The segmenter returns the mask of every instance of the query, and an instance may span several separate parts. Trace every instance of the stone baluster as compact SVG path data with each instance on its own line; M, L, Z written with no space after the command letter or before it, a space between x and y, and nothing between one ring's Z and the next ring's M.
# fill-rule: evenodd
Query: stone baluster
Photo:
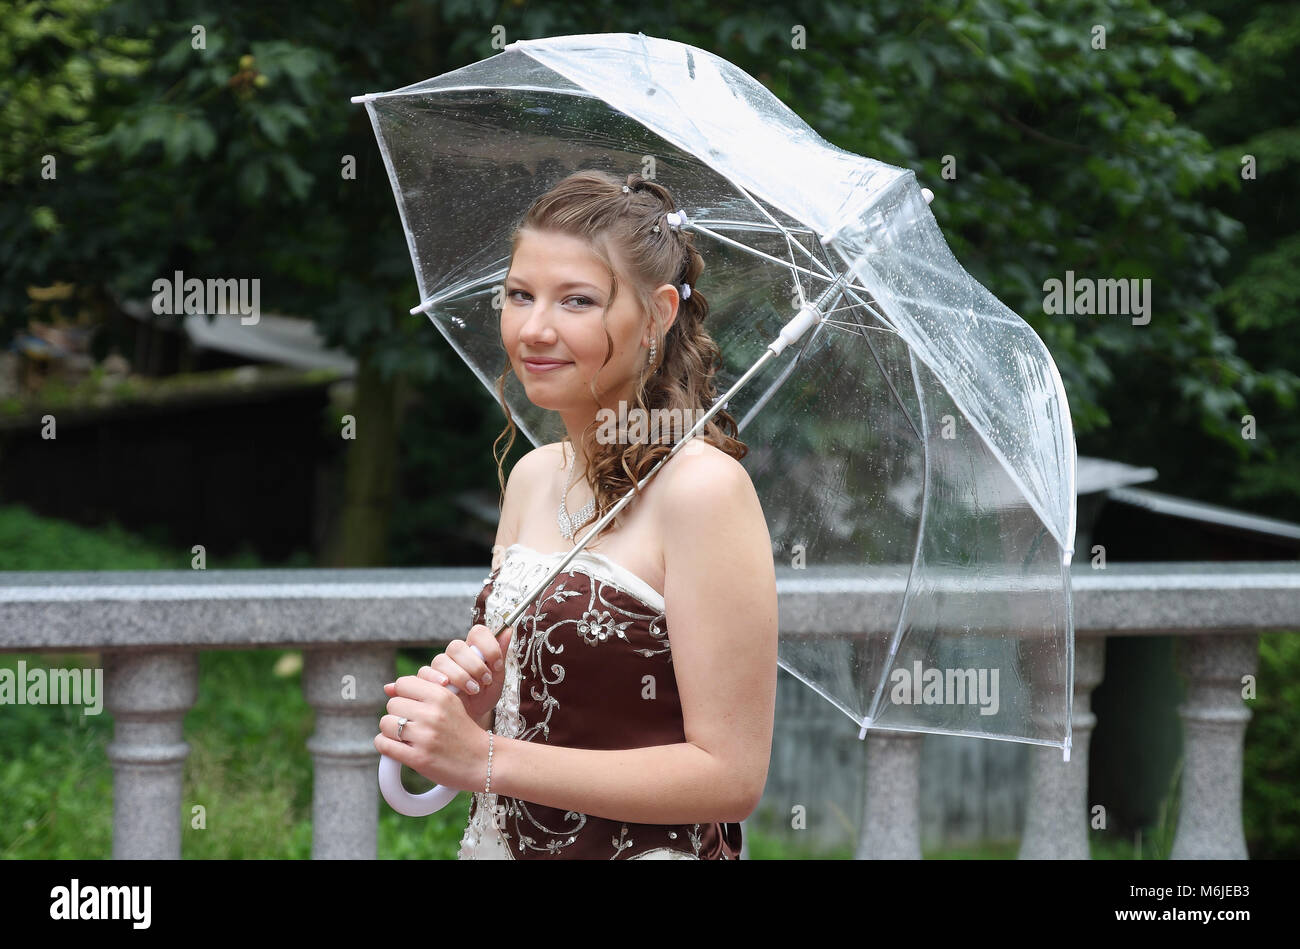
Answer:
M1256 674L1258 657L1258 634L1184 635L1176 648L1179 669L1186 679L1186 697L1178 710L1183 723L1184 752L1180 806L1171 859L1248 859L1242 820L1242 770L1244 733L1251 713L1242 700L1243 676Z
M183 718L197 697L198 661L194 652L105 652L105 709L114 717L114 737L105 750L113 769L113 859L177 859L181 858L183 765L190 747L183 739Z
M305 651L303 683L305 697L316 713L315 731L307 743L314 762L313 817L313 859L375 859L377 852L379 754L373 743L387 700L382 685L395 679L395 652L392 648L352 647L313 649Z
M1090 738L1097 719L1091 711L1091 695L1104 676L1105 639L1099 636L1077 637L1075 645L1071 759L1067 763L1060 748L1037 746L1030 747L1030 772L1025 824L1018 856L1022 859L1090 859L1088 832L1089 811L1087 798Z
M868 730L866 738L866 786L863 825L854 859L920 859L919 782L920 751L923 733L883 730Z

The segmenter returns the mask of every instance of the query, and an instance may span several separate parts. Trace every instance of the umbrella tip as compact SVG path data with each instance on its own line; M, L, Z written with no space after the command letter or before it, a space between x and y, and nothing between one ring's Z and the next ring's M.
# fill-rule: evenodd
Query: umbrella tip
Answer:
M921 192L927 204L928 205L932 203L934 196L933 192L930 189L922 188Z
M864 740L870 724L870 718L868 717L863 719L863 723L859 732L858 737L859 740Z

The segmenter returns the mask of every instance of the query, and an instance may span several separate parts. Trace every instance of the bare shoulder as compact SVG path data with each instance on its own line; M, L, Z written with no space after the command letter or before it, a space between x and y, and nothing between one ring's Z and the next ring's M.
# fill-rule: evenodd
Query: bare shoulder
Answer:
M681 639L683 616L707 616L710 608L701 604L725 587L725 600L734 615L743 615L742 607L768 618L776 615L775 569L770 535L762 505L747 471L737 459L712 445L701 443L701 447L690 453L687 446L665 466L663 473L670 473L657 506L657 520L662 542L666 601L676 604L668 621Z
M505 548L514 543L518 538L522 512L528 508L535 493L543 487L562 463L561 444L557 442L537 447L520 458L514 465L508 475L499 523L493 561L494 567L500 564Z
M516 462L509 475L506 488L506 504L510 503L512 495L526 503L529 496L542 485L546 484L561 467L564 463L561 443L556 442L540 446L527 453Z
M751 528L765 524L760 504L748 472L737 459L708 442L693 438L663 469L657 477L663 477L659 520L663 528L674 532L692 526L714 529L725 526L719 521L745 519Z
M561 442L556 442L539 446L521 457L516 463L510 474L511 479L519 478L524 484L536 481L538 477L549 477L563 461Z
M680 450L676 456L665 464L662 474L667 475L670 482L677 485L701 481L750 482L748 473L738 460L714 445L695 437Z

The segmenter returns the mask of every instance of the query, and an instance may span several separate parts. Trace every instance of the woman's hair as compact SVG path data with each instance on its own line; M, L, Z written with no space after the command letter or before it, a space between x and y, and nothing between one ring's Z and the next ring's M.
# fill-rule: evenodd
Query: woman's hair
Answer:
M632 419L639 408L648 420L653 409L678 410L683 421L682 435L717 399L712 377L721 363L720 350L704 326L709 310L706 298L695 285L705 265L694 246L692 233L669 226L664 216L677 208L668 188L634 173L627 176L625 182L606 172L586 169L570 175L536 200L512 234L512 258L523 232L558 232L583 239L609 271L612 291L601 322L606 326L607 351L603 368L613 354L613 341L608 332L607 314L621 288L614 264L615 254L627 269L627 290L637 298L642 314L652 314L657 360L642 371L627 415ZM597 520L631 490L673 446L653 441L601 444L597 439L597 398L591 382L593 418L580 437L590 463L586 479L594 494ZM737 437L739 428L731 415L721 408L697 435L733 457L743 459L748 449ZM505 482L502 466L515 438L515 426L503 392L512 366L509 358L495 386L506 417L506 426L493 445L504 504ZM685 281L691 285L690 297L680 300L678 314L667 334L662 333L652 293L665 283L679 286ZM497 445L508 436L505 447L498 454Z

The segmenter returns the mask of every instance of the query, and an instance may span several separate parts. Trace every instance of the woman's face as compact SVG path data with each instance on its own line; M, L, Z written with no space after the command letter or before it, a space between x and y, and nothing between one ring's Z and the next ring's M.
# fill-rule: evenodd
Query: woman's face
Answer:
M578 413L595 412L589 388L592 379L602 407L630 395L647 352L649 325L627 281L620 273L620 292L614 306L609 306L609 272L581 239L565 234L525 230L521 235L507 275L500 327L503 345L517 377L523 382L530 401L541 408ZM606 328L614 344L609 362L602 367L607 351Z

